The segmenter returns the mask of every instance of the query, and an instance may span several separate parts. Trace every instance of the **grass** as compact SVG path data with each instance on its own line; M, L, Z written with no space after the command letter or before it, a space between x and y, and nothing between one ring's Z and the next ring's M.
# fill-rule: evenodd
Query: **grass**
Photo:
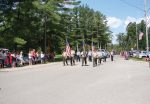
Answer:
M141 61L148 62L148 61L142 58L134 57L129 58L136 61Z
M61 54L59 54L55 56L55 62L62 61L62 57Z

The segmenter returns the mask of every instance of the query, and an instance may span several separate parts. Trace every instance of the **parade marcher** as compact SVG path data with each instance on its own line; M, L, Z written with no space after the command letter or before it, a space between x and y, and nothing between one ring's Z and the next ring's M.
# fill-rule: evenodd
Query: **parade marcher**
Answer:
M101 64L102 59L103 55L102 57L102 53L99 49L97 52L98 56L98 63Z
M103 55L103 62L106 62L107 56L106 52L103 51L102 53Z
M72 48L71 51L70 60L71 66L74 65L75 65L75 52Z
M64 67L66 65L68 65L67 58L67 54L65 50L64 50L62 54L63 62Z
M92 62L92 51L90 49L88 52L88 58L89 62Z
M77 56L77 62L80 62L81 52L78 50L76 54Z
M98 55L96 49L94 49L92 53L93 59L93 67L97 66L97 59Z
M114 53L112 50L110 53L111 61L113 61Z
M86 51L82 51L81 53L82 61L82 66L85 65L87 65L87 52Z

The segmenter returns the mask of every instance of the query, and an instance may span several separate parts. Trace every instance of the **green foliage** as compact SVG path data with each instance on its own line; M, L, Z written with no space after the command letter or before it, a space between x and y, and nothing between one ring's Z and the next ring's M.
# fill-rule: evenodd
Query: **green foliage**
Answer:
M136 51L137 47L137 39L139 39L139 36L140 32L143 32L144 34L143 38L140 40L138 40L139 49L142 50L146 50L146 35L145 33L146 29L144 20L143 20L138 24L134 23L136 22L132 23L132 22L128 24L126 30L127 30L127 34L122 33L118 34L118 38L117 39L120 47L122 47L122 50L131 50L131 48L135 49ZM149 29L149 34L148 32L149 39L150 41L150 27ZM150 42L149 43L150 45Z
M100 42L103 48L107 43L111 42L111 33L108 28L106 18L101 12L92 10L86 5L79 5L81 1L73 0L44 0L44 2L41 2L41 0L24 0L21 2L17 2L15 3L11 0L9 0L9 9L1 15L0 16L0 47L4 47L8 48L11 50L17 49L15 48L23 46L24 50L28 51L31 47L32 48L39 50L39 46L41 51L56 51L54 52L59 53L61 52L64 47L65 49L66 37L74 49L75 49L78 43L80 49L81 47L82 49L83 40L85 40L86 45L91 45L93 40L94 45L99 46L100 46Z
M24 39L17 37L15 38L14 39L14 43L18 44L19 45L25 45L27 41L24 40Z

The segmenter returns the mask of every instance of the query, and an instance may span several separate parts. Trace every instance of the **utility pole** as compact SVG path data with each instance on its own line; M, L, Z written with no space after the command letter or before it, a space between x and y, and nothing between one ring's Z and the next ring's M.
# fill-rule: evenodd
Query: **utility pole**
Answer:
M147 21L147 0L144 0L144 8L145 16L145 20L146 32L146 50L149 51L149 45L148 34Z
M45 15L44 20L45 20L44 23L45 21L44 26L44 30L45 40L44 42L45 54L47 50L46 42L47 43L46 41L47 39L46 33L47 29L47 15Z
M137 44L136 47L137 45L137 50L139 50L139 37L137 31L137 22L136 25L136 34L137 40Z

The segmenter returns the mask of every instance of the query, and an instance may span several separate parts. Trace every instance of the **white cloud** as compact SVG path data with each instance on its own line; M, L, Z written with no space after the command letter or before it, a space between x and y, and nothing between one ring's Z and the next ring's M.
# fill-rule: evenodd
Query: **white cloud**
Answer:
M130 22L134 22L138 23L142 22L140 21L144 19L142 18L137 18L128 16L125 21L124 24L125 22L125 26L127 26Z
M150 27L150 17L149 15L147 19L148 27Z
M113 28L117 28L121 26L122 22L119 18L113 17L107 17L108 25L109 27Z
M143 20L145 19L143 18L136 18L128 16L124 22L125 24L125 28L130 22L134 22L139 23ZM150 27L150 16L148 16L147 19L147 26Z
M117 34L119 33L114 33L112 34L113 36L112 43L115 44L119 43L117 41Z

